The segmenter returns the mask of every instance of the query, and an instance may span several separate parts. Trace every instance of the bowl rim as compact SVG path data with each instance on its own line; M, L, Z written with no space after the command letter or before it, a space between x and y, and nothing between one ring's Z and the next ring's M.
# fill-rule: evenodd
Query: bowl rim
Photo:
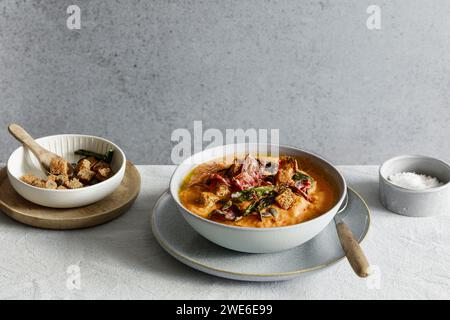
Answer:
M333 207L319 216L309 220L291 225L265 228L249 227L243 227L224 224L199 216L184 207L177 197L173 197L174 186L173 186L175 174L183 164L198 154L209 150L220 149L226 149L227 146L234 145L265 145L261 143L235 143L233 144L228 144L206 149L192 155L181 162L174 171L171 177L169 185L169 191L173 199L181 209L198 220L226 229L237 230L260 232L268 232L278 230L284 230L297 228L311 224L313 222L325 217L329 213L335 210L334 216L335 215L342 203L347 192L348 187L345 178L337 168L327 160L317 154L295 147L287 145L266 143L266 145L277 146L282 148L286 148L307 153L321 160L333 169L334 169L343 182L343 188L342 193Z
M21 148L25 150L25 147L22 145L15 149L10 155L7 162L7 168L8 176L13 178L20 183L25 186L42 192L61 193L77 192L96 189L102 186L104 182L107 182L111 179L117 176L117 174L125 168L126 164L126 158L125 154L121 148L116 144L111 141L101 137L92 135L80 134L58 134L54 135L46 136L33 139L37 142L42 139L60 137L78 137L93 138L111 144L115 148L114 151L118 150L122 157L122 162L119 169L108 179L100 182L94 185L87 186L82 188L74 189L66 189L62 190L41 188L25 183L21 179L16 177L10 170L8 165L13 154Z
M395 161L409 158L409 159L413 158L418 159L427 159L439 162L445 166L450 172L450 164L440 159L434 157L417 154L404 154L406 155L401 155L393 157L383 162L379 167L378 173L381 178L383 182L393 187L405 192L416 193L416 194L425 193L431 193L440 191L445 189L450 186L450 181L449 181L442 185L438 187L434 187L426 189L418 190L406 188L395 184L382 174L382 169L391 162Z

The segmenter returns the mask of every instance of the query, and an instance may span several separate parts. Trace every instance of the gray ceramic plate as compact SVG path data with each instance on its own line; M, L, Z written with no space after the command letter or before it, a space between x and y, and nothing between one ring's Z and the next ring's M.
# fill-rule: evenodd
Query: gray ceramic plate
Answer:
M152 218L152 230L157 240L166 251L181 262L193 268L209 274L225 278L247 281L276 281L292 279L304 273L326 267L344 258L344 254L339 241L333 221L318 235L303 245L283 252L266 254L252 254L233 251L219 246L202 237L188 225L179 212L169 193L165 192L154 206ZM349 226L360 243L367 233L370 225L370 212L365 202L356 192L349 188L349 199L344 220Z

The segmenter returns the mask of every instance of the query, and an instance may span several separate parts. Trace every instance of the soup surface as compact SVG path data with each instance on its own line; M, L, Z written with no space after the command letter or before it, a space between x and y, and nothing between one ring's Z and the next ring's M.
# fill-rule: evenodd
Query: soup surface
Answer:
M274 227L292 225L315 218L326 212L336 204L338 196L337 188L329 176L310 160L285 156L276 158L259 155L255 157L248 155L227 162L222 159L214 160L198 165L186 177L179 191L180 200L186 209L202 217L226 224L244 227Z

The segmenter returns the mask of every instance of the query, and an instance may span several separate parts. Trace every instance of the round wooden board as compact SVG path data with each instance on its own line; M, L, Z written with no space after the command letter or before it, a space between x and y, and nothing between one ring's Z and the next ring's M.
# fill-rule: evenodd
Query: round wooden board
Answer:
M93 204L84 207L65 209L57 209L40 206L30 202L21 197L12 187L7 176L7 172L6 167L0 170L0 210L12 218L22 223L36 227L50 229L55 229L60 230L85 228L95 226L109 221L117 217L129 209L138 195L140 190L141 180L139 172L132 163L127 161L125 174L121 184L114 192L107 197Z

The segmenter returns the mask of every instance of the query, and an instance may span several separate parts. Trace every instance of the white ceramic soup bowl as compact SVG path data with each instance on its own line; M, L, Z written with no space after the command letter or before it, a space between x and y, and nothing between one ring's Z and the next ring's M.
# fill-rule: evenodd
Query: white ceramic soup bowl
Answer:
M285 250L301 245L321 232L335 216L346 195L346 183L343 177L333 165L319 156L293 147L273 145L241 144L232 144L204 150L183 161L177 168L173 174L170 183L170 192L180 212L187 222L200 234L209 240L223 247L238 251L252 253L267 253ZM338 199L333 207L322 215L311 220L294 225L269 228L258 228L231 226L209 220L192 213L183 206L179 198L179 190L185 177L198 165L207 161L227 156L232 160L234 154L240 155L251 154L267 154L278 148L280 155L284 155L310 159L323 170L323 172L333 180L338 189ZM268 150L262 153L261 150Z
M21 176L30 173L42 178L46 178L46 174L43 171L37 159L28 148L20 147L13 152L8 161L7 166L7 171L9 180L13 188L24 198L39 205L55 208L68 208L79 207L91 204L100 200L112 193L120 184L124 176L126 164L126 157L122 150L115 144L105 139L94 136L74 134L67 134L63 135L55 135L36 139L36 142L46 149L55 153L61 156L71 163L77 162L82 157L74 154L76 150L83 149L103 154L110 149L114 150L111 166L114 174L111 178L97 184L78 189L60 190L53 190L40 188L27 184L20 180Z

